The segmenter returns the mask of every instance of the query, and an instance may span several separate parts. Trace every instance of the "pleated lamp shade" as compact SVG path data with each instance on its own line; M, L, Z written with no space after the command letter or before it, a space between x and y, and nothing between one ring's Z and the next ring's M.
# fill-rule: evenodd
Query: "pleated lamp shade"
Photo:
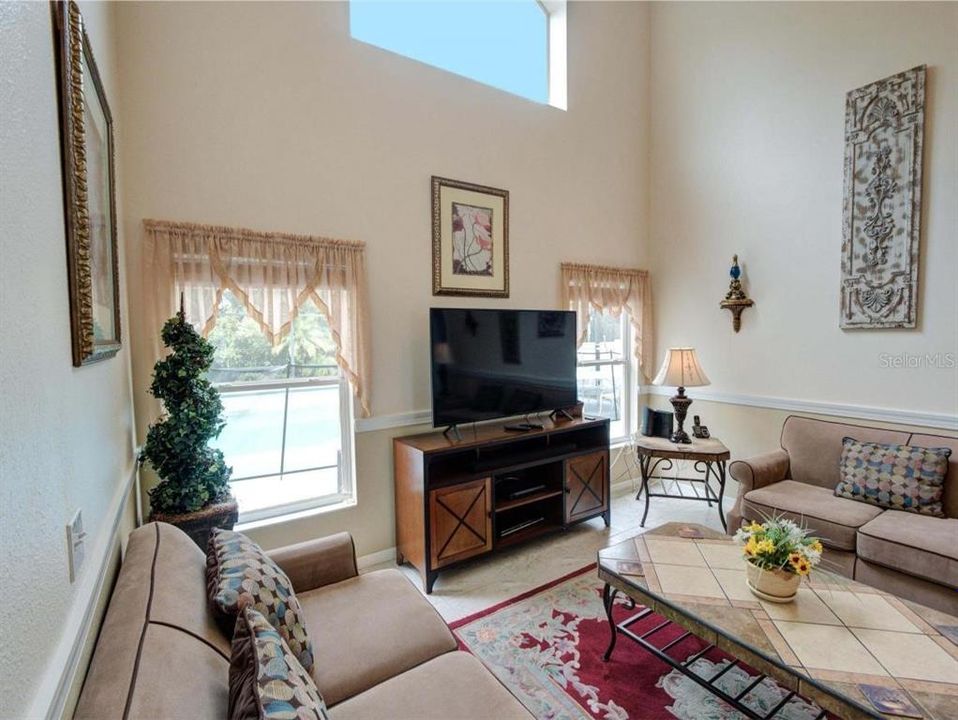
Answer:
M652 384L679 387L693 387L711 384L699 363L695 348L670 348L658 373L654 379Z

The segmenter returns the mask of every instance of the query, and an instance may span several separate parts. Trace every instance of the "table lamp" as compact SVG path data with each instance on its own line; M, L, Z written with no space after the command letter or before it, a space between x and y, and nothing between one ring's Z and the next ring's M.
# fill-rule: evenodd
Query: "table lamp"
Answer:
M685 387L705 386L711 383L700 366L694 348L685 348L670 348L658 373L652 383L656 385L677 386L677 394L670 398L677 423L677 429L671 434L670 439L673 443L690 444L691 440L682 427L687 414L687 410L692 400L685 395Z

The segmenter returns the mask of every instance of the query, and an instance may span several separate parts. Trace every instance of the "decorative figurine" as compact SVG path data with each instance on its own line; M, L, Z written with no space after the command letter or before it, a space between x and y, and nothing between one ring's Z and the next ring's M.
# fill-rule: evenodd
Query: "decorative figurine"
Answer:
M736 333L739 332L741 325L741 314L744 309L754 305L754 301L748 297L742 288L740 279L741 273L741 269L738 263L738 255L733 255L732 265L729 272L731 279L728 291L724 300L720 303L720 307L732 311L733 328Z

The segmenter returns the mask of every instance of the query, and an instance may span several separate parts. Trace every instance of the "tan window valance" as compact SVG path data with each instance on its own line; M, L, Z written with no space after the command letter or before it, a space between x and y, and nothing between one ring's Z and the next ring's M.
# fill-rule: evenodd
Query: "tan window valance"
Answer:
M618 317L623 310L628 313L633 331L633 347L641 372L648 382L654 371L651 288L648 272L644 270L619 268L585 264L563 263L561 267L562 279L562 300L564 305L577 313L578 345L585 341L591 311L605 312Z
M147 277L154 287L151 320L158 334L163 322L175 312L182 292L187 319L207 336L215 325L223 294L227 289L244 305L249 317L258 324L271 343L279 343L288 334L301 307L311 300L326 318L337 349L336 361L353 389L362 416L369 416L370 371L365 243L188 223L145 220Z

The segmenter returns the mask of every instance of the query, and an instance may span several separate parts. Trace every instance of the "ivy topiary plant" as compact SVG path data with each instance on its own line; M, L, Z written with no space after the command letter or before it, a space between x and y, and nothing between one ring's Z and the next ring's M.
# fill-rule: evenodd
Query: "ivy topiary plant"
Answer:
M177 515L196 512L215 504L231 501L229 484L232 468L227 466L220 450L209 447L208 442L219 435L225 425L222 403L218 392L204 375L212 364L214 347L187 322L181 305L180 311L165 323L161 335L163 343L173 351L155 364L150 393L163 402L166 413L164 418L150 426L140 460L149 462L162 481L149 492L153 515Z

